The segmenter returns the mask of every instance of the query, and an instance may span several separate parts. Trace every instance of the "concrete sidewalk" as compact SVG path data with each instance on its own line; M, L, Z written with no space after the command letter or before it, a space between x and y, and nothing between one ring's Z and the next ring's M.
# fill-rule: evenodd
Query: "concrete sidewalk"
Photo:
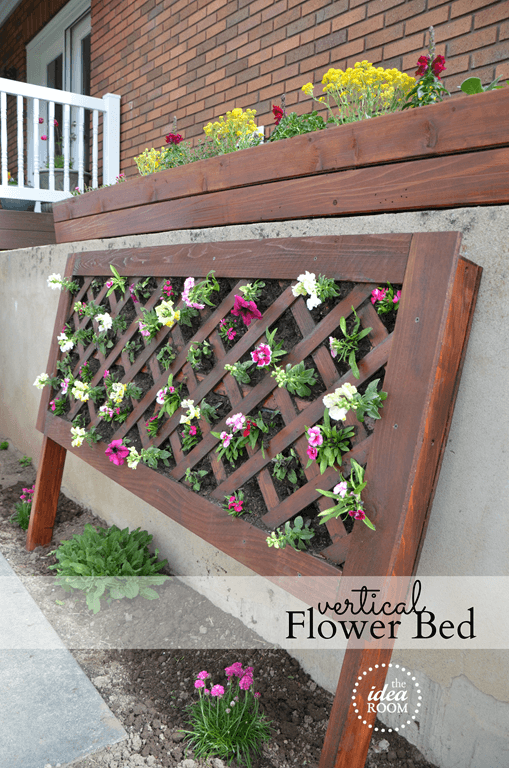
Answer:
M126 738L127 734L68 650L64 646L55 632L4 557L0 553L0 768L42 768L46 765L66 764Z

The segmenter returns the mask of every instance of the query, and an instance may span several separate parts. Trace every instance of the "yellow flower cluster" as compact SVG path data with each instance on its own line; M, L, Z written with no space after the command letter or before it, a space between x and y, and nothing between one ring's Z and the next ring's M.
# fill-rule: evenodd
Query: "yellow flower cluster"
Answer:
M151 149L145 149L143 153L134 158L140 174L143 175L148 175L164 168L161 164L162 158L162 152L153 148Z
M207 136L215 140L220 140L229 136L245 137L257 131L257 126L253 119L257 110L247 109L244 113L242 108L236 108L226 113L226 120L222 115L213 123L209 123L204 127L204 131Z
M165 326L172 328L180 319L180 310L175 310L172 301L163 301L155 309L156 314L160 323Z
M314 96L314 87L312 83L307 83L302 87L302 91L317 101L324 103L328 108L333 120L340 123L369 118L401 108L409 91L414 87L416 79L396 69L386 69L374 66L366 59L345 70L331 68L325 73L322 79L323 90L327 96L318 98ZM338 118L331 112L330 99L336 103L340 113Z

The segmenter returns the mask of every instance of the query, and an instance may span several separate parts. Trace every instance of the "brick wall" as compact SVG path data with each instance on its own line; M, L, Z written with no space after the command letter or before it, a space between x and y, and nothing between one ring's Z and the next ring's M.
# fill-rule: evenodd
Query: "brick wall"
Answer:
M178 129L187 140L201 136L204 124L235 106L256 108L258 124L273 125L271 109L285 91L287 106L300 114L310 110L314 103L299 90L308 81L318 84L329 67L345 68L364 58L378 65L398 68L413 75L418 57L426 51L428 26L434 25L438 50L447 60L444 82L452 93L467 75L476 73L485 84L497 76L509 77L509 0L333 0L193 0L92 0L92 95L100 97L108 91L122 95L121 169L129 176L137 173L133 158L147 147L161 147L175 114L178 118ZM24 45L63 4L62 0L27 0L16 9L0 33L1 59L25 72ZM4 49L4 38L10 46Z

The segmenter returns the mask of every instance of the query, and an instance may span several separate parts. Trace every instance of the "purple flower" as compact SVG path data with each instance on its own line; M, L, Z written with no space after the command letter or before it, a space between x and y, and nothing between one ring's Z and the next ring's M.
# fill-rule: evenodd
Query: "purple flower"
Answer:
M219 698L223 696L224 694L224 687L220 685L214 685L211 690L210 693L211 696L219 697Z
M260 319L262 315L258 309L254 301L248 301L242 297L235 295L234 304L234 308L231 312L232 315L241 317L245 325L249 326L252 320Z

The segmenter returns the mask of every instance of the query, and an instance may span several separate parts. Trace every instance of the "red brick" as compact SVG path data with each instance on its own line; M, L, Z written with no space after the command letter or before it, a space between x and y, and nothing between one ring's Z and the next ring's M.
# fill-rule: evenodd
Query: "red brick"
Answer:
M272 58L272 49L271 48L267 49L261 49L256 53L250 56L248 60L248 66L252 66L266 61Z
M463 53L467 51L472 51L491 44L495 42L497 33L496 27L469 34L447 43L447 52L448 56L451 56Z
M239 48L244 45L247 45L248 41L248 34L244 33L243 35L235 37L227 42L226 43L226 51L228 52Z
M285 53L295 48L299 48L299 36L294 36L294 37L284 40L278 43L273 46L273 56L277 56L283 53Z
M440 24L447 21L449 14L449 7L441 7L427 13L420 14L414 18L407 20L405 27L405 33L409 35L419 30L427 30L431 26L435 27Z
M403 24L401 23L392 27L383 29L366 37L366 48L375 47L391 41L397 40L403 36Z
M288 24L286 30L287 36L290 37L294 35L299 34L308 36L306 42L314 38L309 36L319 29L326 29L326 33L330 31L331 27L330 20L317 26L313 15L308 15Z
M422 13L426 8L426 0L412 0L412 1L394 8L385 14L385 22L387 26L389 26L399 21L414 17L418 14Z
M411 50L417 50L423 47L424 43L424 36L421 32L414 35L384 46L384 60L389 59Z
M471 28L471 17L463 17L453 22L449 22L440 26L435 29L435 40L437 43L445 42L470 32Z
M360 37L364 37L383 28L384 24L384 20L383 15L380 15L371 17L348 28L348 40L350 41Z
M488 64L509 60L509 42L507 41L484 49L475 51L472 53L471 64L472 68L476 68L484 66Z
M509 38L509 21L502 23L499 28L499 40L501 40Z
M497 65L495 72L495 77L501 77L502 79L500 84L505 85L503 81L509 78L509 62L505 62Z
M298 32L294 29L295 25L301 24L304 20L300 18L301 9L299 7L295 7L274 17L273 21L274 25L274 29L281 28L285 28L288 36L290 36Z
M221 45L223 46L218 46L210 51L206 55L206 61L208 62L212 61L221 57L225 54L226 50L226 45Z
M261 22L261 13L259 13L249 17L240 23L238 25L238 30L239 34L244 33L242 32L248 31L254 27L257 27Z
M339 68L337 62L364 51L364 41L362 38L346 43L331 51L331 55L330 66L333 68ZM355 61L359 60L357 57Z
M273 32L273 22L274 21L270 20L261 24L260 24L249 31L249 41L256 39L261 38L268 35ZM286 36L283 30L277 30L275 34L278 41ZM266 43L271 44L273 41L266 41L266 37L262 41L262 46L264 47Z
M507 19L509 16L509 2L506 0L506 2L499 2L495 5L482 11L476 12L474 19L474 27L475 29Z
M457 0L457 2L451 3L451 19L463 15L470 13L475 10L492 4L494 0Z
M269 7L262 11L262 21L266 21L273 18L279 14L283 13L287 8L287 0L279 0L279 2L274 3Z
M250 14L254 14L265 9L273 4L273 0L256 0L250 4Z
M261 74L264 74L268 72L275 71L281 67L284 67L286 63L285 55L281 55L275 58L272 58L268 61L261 63L260 70Z

